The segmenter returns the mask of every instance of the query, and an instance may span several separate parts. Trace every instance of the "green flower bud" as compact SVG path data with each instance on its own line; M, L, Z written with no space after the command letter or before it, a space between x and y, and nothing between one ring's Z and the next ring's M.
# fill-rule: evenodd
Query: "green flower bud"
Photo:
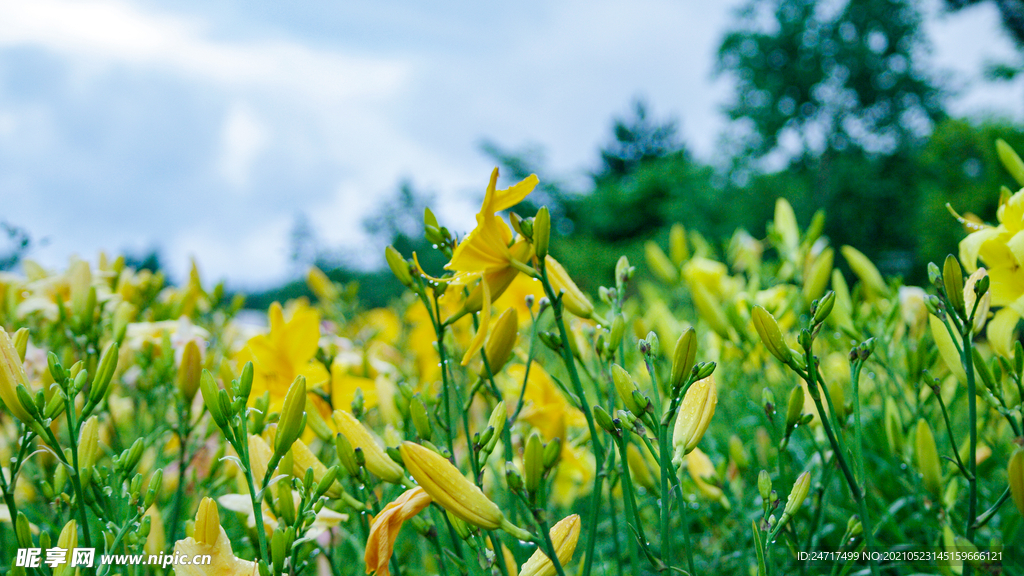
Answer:
M16 518L15 531L19 547L24 548L33 548L33 542L29 520L23 512L19 511Z
M810 473L805 470L798 478L795 483L787 501L783 514L783 520L793 517L797 512L806 498L809 491L810 477Z
M427 409L422 397L417 393L410 403L410 416L418 436L423 439L428 440L432 439L432 430Z
M544 468L544 448L538 432L535 430L530 436L526 444L524 452L524 470L525 486L528 493L532 494L536 494L543 476Z
M339 460L349 474L353 476L357 476L359 469L359 465L356 460L354 449L344 434L338 433L335 437L335 445Z
M792 363L791 353L783 337L781 330L773 316L763 308L759 306L755 306L752 313L752 318L755 329L766 348L779 360L788 365Z
M927 266L927 273L929 281L932 285L938 289L942 287L942 273L938 266L933 262L929 262Z
M562 444L561 439L556 437L544 446L543 460L544 470L551 470L557 463L560 457Z
M997 153L1003 165L1013 178L1017 181L1019 185L1024 186L1024 163L1011 146L1001 139L997 139L996 142Z
M831 312L835 304L836 293L830 290L818 301L814 311L813 322L815 324L820 324L824 322Z
M672 225L669 235L669 256L672 263L676 266L680 266L683 262L689 258L690 253L686 238L686 231L682 224L677 222Z
M946 296L954 310L960 314L961 318L966 318L965 304L963 292L964 286L964 281L962 269L955 256L950 253L945 260L943 270L943 279Z
M941 497L943 488L941 466L932 429L924 419L918 419L915 440L917 470L922 474L924 485L934 496Z
M767 506L770 502L770 497L772 489L772 483L770 475L768 471L763 469L759 472L758 481L758 488L760 496Z
M301 436L305 426L306 418L305 414L306 394L306 386L305 377L300 375L295 378L286 395L280 418L274 446L275 453L281 456L288 452L295 440Z
M612 433L617 433L617 429L611 417L605 409L600 406L593 406L593 415L597 424L606 431Z
M539 259L543 259L547 256L550 234L550 214L547 207L543 206L538 211L534 219L533 226L533 233L532 237L535 253Z
M246 362L242 369L238 382L236 392L236 396L247 402L252 388L254 373L254 368L252 362Z
M207 370L203 368L200 378L200 389L206 406L215 422L220 429L226 430L228 425L227 414L222 408L219 401L219 389L211 373Z
M409 268L409 264L393 246L389 245L385 250L386 260L392 272L399 281L407 287L412 287L412 279Z
M680 390L688 377L691 375L696 359L697 346L695 330L691 327L684 332L677 341L674 352L670 381L671 389L674 391Z
M786 425L787 433L797 426L802 416L802 412L805 399L804 391L802 386L798 385L791 390L788 401L787 410Z
M615 387L624 406L631 412L638 414L643 414L645 410L638 405L633 395L638 388L635 382L634 383L627 371L617 364L612 364L612 377Z
M514 492L518 492L522 490L523 486L523 482L522 478L516 469L512 462L506 462L506 467L505 471L507 486Z
M678 280L679 273L676 267L655 241L649 241L645 243L645 256L648 267L658 279L667 284L675 284Z
M271 555L273 566L273 574L284 574L284 561L288 554L284 532L279 525L273 532L271 539Z

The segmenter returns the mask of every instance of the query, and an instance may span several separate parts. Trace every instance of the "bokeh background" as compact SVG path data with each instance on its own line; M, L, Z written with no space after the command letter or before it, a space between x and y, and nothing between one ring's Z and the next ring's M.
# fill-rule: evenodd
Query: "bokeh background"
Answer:
M492 166L501 166L504 185L535 171L543 185L523 214L546 202L553 210L559 256L585 288L604 280L620 252L639 260L645 240L664 240L669 225L678 221L724 249L739 227L760 238L778 196L788 197L803 224L820 208L827 214L826 233L835 245L850 244L869 254L885 272L920 281L926 263L954 250L963 233L944 205L993 220L1000 185L1011 182L994 157L996 136L1024 150L1023 3L961 0L801 0L520 2L504 6L473 2L300 2L105 0L0 1L0 265L10 270L24 257L61 269L73 254L94 261L100 250L127 255L132 265L162 270L173 283L185 279L193 258L205 279L224 280L229 290L248 292L252 308L301 293L303 272L315 263L338 281L356 281L367 305L384 303L398 288L380 268L385 244L426 252L421 236L423 207L429 204L455 234L470 229Z

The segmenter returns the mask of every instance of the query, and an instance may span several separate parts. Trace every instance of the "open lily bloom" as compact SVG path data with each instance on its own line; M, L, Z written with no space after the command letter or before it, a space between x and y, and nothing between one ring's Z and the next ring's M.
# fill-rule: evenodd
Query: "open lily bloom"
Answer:
M445 280L450 284L468 286L479 280L471 289L461 309L448 321L468 313L481 311L480 329L471 342L462 360L464 366L479 352L484 342L490 318L491 303L507 289L518 273L513 261L526 263L533 255L532 244L521 238L513 243L513 233L508 224L496 213L520 203L536 186L539 181L535 174L506 189L500 190L496 188L499 169L495 168L492 172L481 209L476 216L477 226L455 247L451 260L444 268L456 273L454 277Z
M347 515L324 507L316 515L315 520L302 537L314 539L330 529L349 519ZM218 498L218 503L228 510L246 515L247 519L247 525L251 528L255 528L255 516L251 498L248 494L226 494ZM270 508L268 503L264 500L262 509L263 519L268 535L277 527L278 523ZM296 508L301 500L297 492L292 491L292 495Z
M960 261L968 272L974 272L978 267L979 258L985 263L991 283L989 291L991 297L990 306L1003 308L995 313L988 326L987 335L992 346L1001 355L1009 357L1013 331L1019 319L1024 315L1024 246L1024 189L1011 196L1000 205L997 212L998 226L990 226L973 223L961 217L961 222L975 230L961 241L959 248Z

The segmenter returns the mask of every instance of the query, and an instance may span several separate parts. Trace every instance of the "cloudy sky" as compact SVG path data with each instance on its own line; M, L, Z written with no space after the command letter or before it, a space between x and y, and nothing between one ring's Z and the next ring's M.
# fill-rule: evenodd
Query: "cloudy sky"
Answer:
M23 227L43 242L31 255L48 266L61 267L72 253L93 260L100 249L141 253L158 246L171 273L180 277L193 255L207 279L226 279L236 287L266 286L289 275L288 236L297 216L304 213L323 242L344 247L354 261L374 260L361 229L361 219L393 194L402 178L438 195L439 215L456 230L468 228L493 164L478 146L484 137L509 148L543 145L551 172L577 178L596 166L597 148L607 141L612 116L624 115L634 97L645 97L656 117L679 119L684 140L702 159L714 160L716 140L726 124L718 111L730 87L712 77L713 56L737 0L527 1L516 3L306 0L302 2L177 0L0 0L0 220ZM927 25L935 67L949 71L948 83L961 89L951 108L958 114L1022 117L1024 93L1019 85L990 85L979 81L981 63L1015 56L990 3L948 17L931 0Z

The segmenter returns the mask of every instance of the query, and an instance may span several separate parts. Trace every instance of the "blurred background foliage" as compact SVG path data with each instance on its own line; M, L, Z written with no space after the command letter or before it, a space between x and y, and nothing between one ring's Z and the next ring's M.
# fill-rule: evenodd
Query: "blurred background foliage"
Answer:
M480 145L512 182L537 172L542 185L517 210L529 217L542 204L551 208L554 232L562 236L556 256L587 291L609 276L619 254L641 262L644 242L654 240L666 246L669 227L676 222L701 235L713 249L721 250L738 228L762 239L777 197L786 197L803 223L818 209L827 213L825 233L833 245L852 244L875 261L883 273L902 276L907 283L923 283L926 264L954 251L964 233L945 205L993 222L1000 186L1013 183L996 158L994 140L1001 137L1017 150L1024 149L1024 127L1002 119L954 119L946 111L946 89L921 58L928 52L919 4L911 0L860 0L852 3L811 0L751 0L736 13L717 53L717 73L731 79L734 90L722 108L733 121L712 164L695 159L678 133L678 119L656 117L642 98L630 103L626 113L612 120L609 138L599 149L596 165L583 185L546 170L542 146L509 149L489 140ZM387 268L367 270L318 238L305 216L298 215L291 236L295 281L247 297L247 308L264 309L271 303L309 294L303 275L311 264L358 292L365 306L381 306L402 292ZM438 259L423 238L423 210L434 196L404 180L392 196L384 198L363 226L378 249L393 244L402 253ZM1016 39L1024 56L1022 2L997 2L1007 34ZM31 245L22 231L9 226L9 246L0 253L1 267L12 268ZM1014 80L1021 62L992 63L988 76L993 82ZM944 0L950 16L979 0ZM138 256L136 265L159 268L158 252ZM442 262L427 259L424 268L437 271Z

